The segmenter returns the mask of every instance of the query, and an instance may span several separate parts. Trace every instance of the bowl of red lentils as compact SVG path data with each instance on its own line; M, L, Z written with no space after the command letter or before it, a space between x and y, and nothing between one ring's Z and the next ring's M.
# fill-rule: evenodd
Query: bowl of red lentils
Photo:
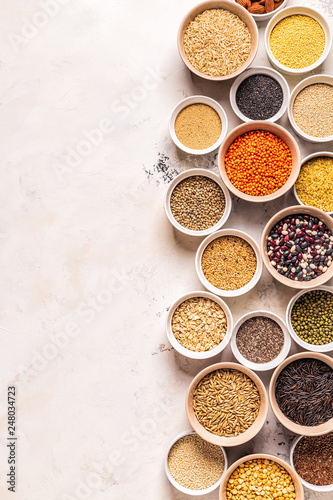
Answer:
M179 102L174 108L171 114L169 122L169 129L170 135L173 141L178 148L189 154L198 155L202 155L210 153L219 147L227 132L228 126L228 121L226 113L220 104L216 101L206 96L198 95L194 95L186 98Z
M198 496L205 495L217 489L221 483L223 474L228 466L227 456L223 447L211 443L205 440L192 430L188 430L179 434L169 445L165 460L165 470L167 477L172 485L181 492L189 495Z
M333 277L333 219L325 212L314 207L296 205L284 209L276 213L267 223L262 233L260 247L264 266L274 279L289 287L299 289L310 289L323 285Z
M333 140L333 76L321 74L311 76L301 81L292 91L288 107L288 115L290 123L294 131L303 139L309 142L316 143L325 143Z
M301 75L317 68L324 62L330 51L332 43L332 35L330 25L321 13L309 7L297 6L292 6L284 9L274 15L267 25L265 33L265 46L268 58L271 64L279 71L292 75Z
M211 171L204 169L190 169L180 174L173 179L169 185L166 194L164 204L166 215L173 226L178 230L187 235L203 237L221 228L226 222L230 214L232 204L231 197L228 190L218 175Z
M294 469L285 461L278 457L272 455L260 453L261 454L252 454L241 458L231 465L224 474L219 491L219 500L255 499L274 498L282 500L304 500L304 493L302 484Z
M216 295L227 297L235 297L248 292L256 285L260 278L262 270L262 262L260 254L259 247L256 242L251 236L244 232L236 229L223 229L213 233L205 238L201 243L196 253L195 262L196 271L201 282L207 290Z
M218 163L220 176L227 187L233 194L246 201L259 203L274 200L285 194L288 190L292 188L298 176L300 165L300 152L297 143L293 137L286 129L275 123L268 121L259 121L255 120L240 125L231 131L221 144L218 154Z

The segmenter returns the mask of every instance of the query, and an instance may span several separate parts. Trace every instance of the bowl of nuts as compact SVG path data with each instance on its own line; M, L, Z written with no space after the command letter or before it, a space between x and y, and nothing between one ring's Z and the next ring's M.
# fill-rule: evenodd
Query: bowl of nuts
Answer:
M191 426L203 439L216 445L228 447L239 445L251 440L261 429L266 419L268 408L268 397L263 382L253 371L237 363L222 362L208 366L196 375L192 381L187 392L185 406L187 417Z
M286 7L288 0L235 0L237 3L247 9L247 10L257 22L266 21L274 15L285 7Z

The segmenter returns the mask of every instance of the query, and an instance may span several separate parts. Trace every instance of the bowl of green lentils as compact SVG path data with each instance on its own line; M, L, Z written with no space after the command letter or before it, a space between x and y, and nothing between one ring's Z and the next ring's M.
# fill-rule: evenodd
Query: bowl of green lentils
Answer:
M310 290L303 290L297 293L289 302L286 313L286 321L290 334L294 341L304 349L316 352L324 352L333 351L333 288L328 286L323 285Z

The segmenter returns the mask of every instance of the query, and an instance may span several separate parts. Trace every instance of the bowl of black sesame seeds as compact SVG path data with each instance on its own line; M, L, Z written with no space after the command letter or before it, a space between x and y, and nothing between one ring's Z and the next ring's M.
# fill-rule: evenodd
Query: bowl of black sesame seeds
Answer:
M228 190L218 175L211 171L203 169L190 169L180 174L172 180L167 190L164 203L166 214L169 220L174 227L181 232L190 236L206 236L219 229L225 224L230 214L232 204L230 195Z
M240 318L235 325L231 341L231 349L238 362L255 371L265 371L273 369L277 366L285 359L289 352L291 341L287 327L280 317L269 311L258 310L247 313Z
M252 67L246 70L235 79L230 89L230 102L233 110L240 119L245 122L253 120L268 120L274 122L281 118L287 108L289 100L289 87L287 82L283 76L277 71L268 67L261 66L259 67Z

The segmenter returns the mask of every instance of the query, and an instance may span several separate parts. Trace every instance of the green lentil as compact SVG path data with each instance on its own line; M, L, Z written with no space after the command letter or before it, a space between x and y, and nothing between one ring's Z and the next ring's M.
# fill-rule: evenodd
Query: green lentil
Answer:
M303 204L315 207L327 212L333 211L333 158L324 156L322 157L316 157L306 162L301 169L295 185L297 195Z
M323 345L333 341L333 294L326 290L312 290L305 293L298 298L292 308L291 315L291 324L297 336L305 342L314 345Z
M325 47L325 33L322 27L316 20L309 16L296 14L287 17L281 20L273 29L271 33L269 42L271 51L274 56L280 64L293 69L299 69L307 67L313 64L319 59L323 52Z

